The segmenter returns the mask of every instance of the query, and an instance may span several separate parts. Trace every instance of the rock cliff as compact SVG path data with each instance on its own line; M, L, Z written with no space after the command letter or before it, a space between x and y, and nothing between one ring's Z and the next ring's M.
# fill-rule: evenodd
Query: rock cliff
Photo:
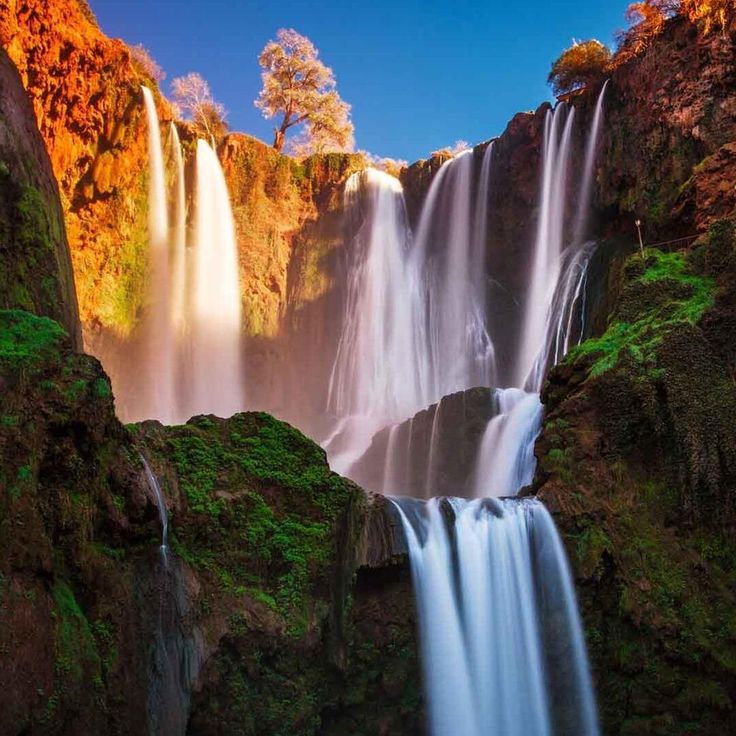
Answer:
M31 108L14 65L5 52L0 48L0 308L20 308L55 319L64 325L75 349L81 350L81 337L74 280L57 186L43 142L35 125Z

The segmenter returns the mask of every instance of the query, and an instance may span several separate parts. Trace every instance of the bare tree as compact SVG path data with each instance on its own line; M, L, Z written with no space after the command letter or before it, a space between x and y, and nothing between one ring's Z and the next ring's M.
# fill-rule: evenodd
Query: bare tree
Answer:
M226 121L226 111L223 105L213 99L209 86L202 76L194 71L184 76L176 78L171 82L171 91L174 103L179 109L184 117L192 122L200 135L206 138L216 139L224 135L228 128Z
M145 74L158 83L162 81L166 78L166 74L157 62L153 58L148 50L141 44L128 47L135 65Z

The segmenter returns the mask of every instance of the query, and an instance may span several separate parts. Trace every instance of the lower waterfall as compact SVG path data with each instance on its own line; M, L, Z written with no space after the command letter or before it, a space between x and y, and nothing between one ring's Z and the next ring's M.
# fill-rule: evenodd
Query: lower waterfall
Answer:
M430 729L432 736L481 736L488 733L509 736L552 736L556 734L595 736L599 732L581 624L564 551L556 529L544 505L535 500L487 499L470 501L454 498L423 502L407 498L395 500L407 541L415 588Z

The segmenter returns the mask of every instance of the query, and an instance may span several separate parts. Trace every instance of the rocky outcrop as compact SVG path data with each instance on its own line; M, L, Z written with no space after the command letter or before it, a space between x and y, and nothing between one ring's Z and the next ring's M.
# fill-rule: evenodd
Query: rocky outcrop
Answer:
M219 154L231 193L240 254L241 282L243 286L244 326L248 336L276 337L282 327L281 321L288 304L289 290L304 290L302 300L316 299L313 285L288 283L296 250L302 252L304 239L315 246L309 234L317 220L329 210L332 197L352 172L365 166L365 159L360 155L320 155L301 161L279 154L271 147L253 138L240 134L229 134L219 147ZM321 250L330 248L327 242ZM314 250L320 250L321 241Z
M94 358L72 354L57 323L16 310L0 312L0 459L0 678L9 685L0 694L1 734L143 733L166 714L191 702L190 733L305 734L420 734L422 727L413 599L408 569L393 518L382 500L369 501L359 488L329 470L322 450L291 427L263 414L241 414L227 420L199 416L183 427L165 428L154 422L126 429L115 419L110 384ZM159 552L161 529L152 486L146 482L140 452L148 457L167 499L171 515L170 548L164 565Z
M378 492L382 490L419 498L437 496L475 497L474 470L483 436L489 420L498 413L498 404L493 389L478 387L446 396L439 402L419 412L409 420L382 430L374 436L369 447L350 469L350 476L364 488Z
M585 343L550 375L545 397L547 417L537 448L540 469L536 488L564 531L577 580L606 734L718 734L729 728L736 691L736 637L731 618L736 601L734 572L736 504L736 392L733 385L735 327L733 278L736 273L734 221L717 224L688 253L647 251L646 259L632 255L622 272L615 311L603 335Z
M146 206L147 178L146 132L139 87L143 82L155 90L155 83L133 64L129 50L122 41L109 39L101 32L84 0L59 2L2 0L0 7L0 41L18 67L28 93L60 187L79 300L81 318L84 325L99 324L126 335L132 330L145 300L145 273L147 266ZM161 102L161 118L169 117L165 104Z
M6 53L0 48L0 307L23 309L58 320L65 328L76 350L81 350L81 337L75 289L58 189L43 142L36 126L32 108L26 96L16 69Z

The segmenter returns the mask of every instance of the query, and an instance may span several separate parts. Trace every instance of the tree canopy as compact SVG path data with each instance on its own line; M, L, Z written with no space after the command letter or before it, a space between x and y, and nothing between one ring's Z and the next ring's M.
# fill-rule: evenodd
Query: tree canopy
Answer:
M226 133L228 127L225 121L226 113L224 106L214 100L207 82L201 75L195 72L191 72L184 76L173 79L171 85L171 90L173 101L185 118L193 123L199 135L207 139L217 139Z
M336 84L332 70L321 62L317 50L310 40L291 29L280 29L277 33L277 40L268 42L258 58L262 69L263 87L255 103L267 119L281 117L275 131L273 147L280 151L283 147L287 130L304 123L303 131L291 147L293 151L301 154L337 150L352 150L354 144L353 133L354 129L350 117L350 106L341 99L335 88Z
M548 79L556 95L562 95L587 86L599 80L608 71L612 57L611 51L603 44L594 39L581 42L576 42L561 55L553 64Z

